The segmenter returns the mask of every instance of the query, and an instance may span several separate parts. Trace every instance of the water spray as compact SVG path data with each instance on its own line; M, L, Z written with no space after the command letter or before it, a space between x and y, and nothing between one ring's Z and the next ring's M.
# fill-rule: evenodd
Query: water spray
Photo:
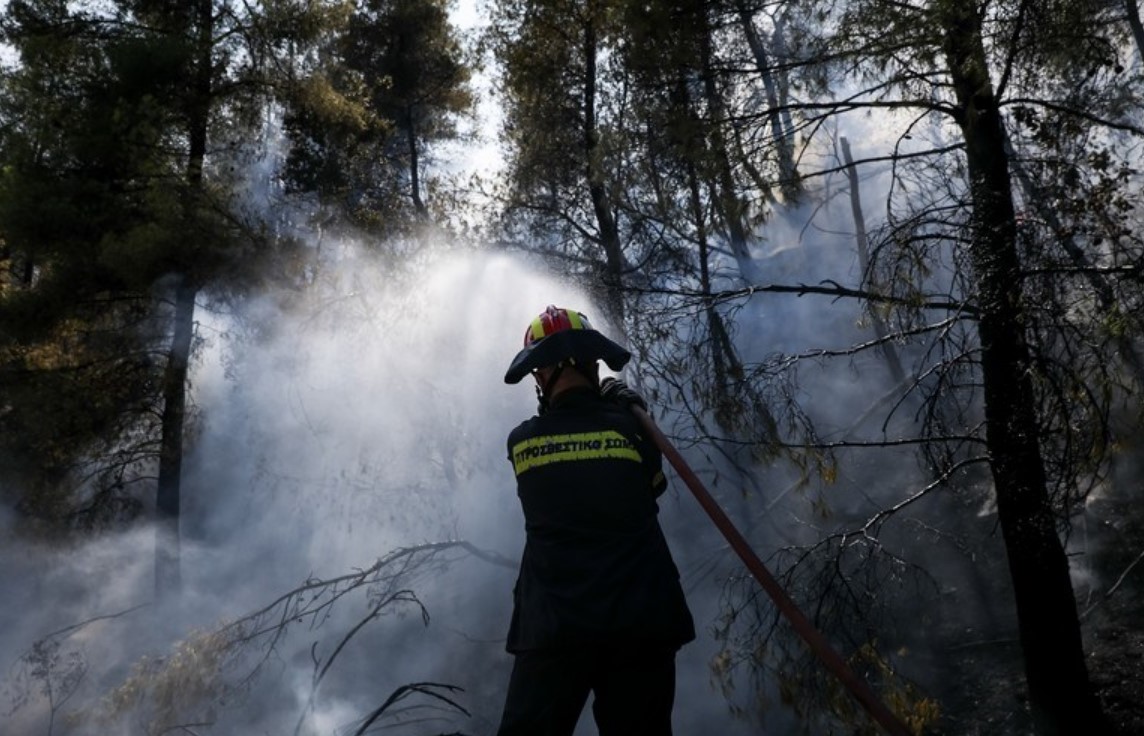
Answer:
M753 576L772 599L780 613L785 616L812 651L860 703L870 716L892 736L912 736L912 731L882 702L865 681L858 677L841 656L802 612L782 586L778 582L676 449L645 411L634 403L630 408L646 431L677 472Z

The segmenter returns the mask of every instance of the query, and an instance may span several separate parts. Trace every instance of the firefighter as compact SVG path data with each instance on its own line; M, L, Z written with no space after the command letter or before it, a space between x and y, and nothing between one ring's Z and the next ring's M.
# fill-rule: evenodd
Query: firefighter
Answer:
M593 712L601 736L663 736L671 734L676 650L695 637L694 627L668 546L657 519L657 499L666 488L659 450L641 432L629 404L647 405L637 393L616 379L598 380L598 360L618 373L630 358L629 352L594 329L583 313L550 306L527 329L523 345L504 377L512 385L531 373L536 381L540 412L511 431L507 445L525 518L526 543L514 592L514 607L506 647L516 657L498 736L568 736L572 733L590 692L594 695Z

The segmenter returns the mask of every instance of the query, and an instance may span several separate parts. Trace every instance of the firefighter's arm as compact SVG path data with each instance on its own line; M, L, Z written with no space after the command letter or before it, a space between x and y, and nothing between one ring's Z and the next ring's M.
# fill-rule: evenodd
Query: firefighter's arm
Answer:
M653 495L657 498L663 494L667 487L667 480L662 468L662 456L659 450L651 443L641 436L642 443L650 446L650 450L654 457L649 458L647 454L643 454L645 467L647 468L651 479L651 484Z
M643 460L643 464L654 497L658 498L666 490L667 482L662 466L662 454L651 440L638 433L637 438L638 450ZM603 398L629 409L634 405L648 412L647 403L639 393L620 380L609 377L601 381L600 393Z

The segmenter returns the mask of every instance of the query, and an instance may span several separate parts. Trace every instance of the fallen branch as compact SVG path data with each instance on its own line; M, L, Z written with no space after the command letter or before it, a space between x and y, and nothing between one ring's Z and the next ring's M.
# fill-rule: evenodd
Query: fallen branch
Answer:
M1081 616L1082 619L1087 617L1093 610L1103 603L1109 600L1112 596L1123 583L1131 572L1144 558L1144 550L1126 568L1120 575L1112 586L1105 592L1101 598L1084 610Z
M404 685L398 688L375 710L368 716L354 733L354 736L362 736L367 730L388 708L411 694L418 693L442 701L467 716L471 714L466 709L447 696L434 691L436 689L445 690L451 692L463 692L462 688L447 684L428 682L423 682Z
M160 658L143 657L128 678L105 699L99 718L108 722L147 707L151 712L144 716L152 730L177 728L192 721L197 713L213 713L218 703L231 701L248 687L283 644L288 634L300 626L315 630L328 622L337 603L351 594L364 594L368 607L364 616L331 639L330 654L319 658L317 643L310 648L314 667L311 689L295 727L299 732L318 701L321 686L336 659L365 626L396 605L412 604L428 625L429 614L412 590L415 580L452 563L469 554L497 565L508 564L508 560L459 539L396 549L366 568L326 579L312 577L258 609L210 631L200 631L174 645L172 653ZM376 719L389 705L417 691L438 699L465 713L461 707L431 688L456 689L433 683L418 683L396 691L370 718Z

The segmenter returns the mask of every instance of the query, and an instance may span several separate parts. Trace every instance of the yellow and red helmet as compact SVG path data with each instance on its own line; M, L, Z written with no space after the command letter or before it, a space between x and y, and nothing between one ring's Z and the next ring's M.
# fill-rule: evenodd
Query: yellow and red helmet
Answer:
M535 369L570 362L585 364L601 359L614 371L620 371L631 357L629 352L594 329L586 315L580 312L551 305L530 323L525 333L523 349L517 354L505 375L505 383L515 384Z
M569 330L593 329L586 315L577 311L549 305L546 310L533 320L526 330L524 338L524 347L529 347L534 343L558 332Z

